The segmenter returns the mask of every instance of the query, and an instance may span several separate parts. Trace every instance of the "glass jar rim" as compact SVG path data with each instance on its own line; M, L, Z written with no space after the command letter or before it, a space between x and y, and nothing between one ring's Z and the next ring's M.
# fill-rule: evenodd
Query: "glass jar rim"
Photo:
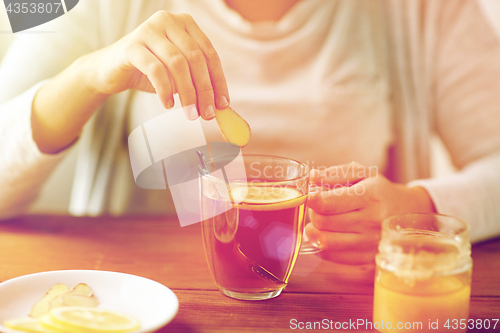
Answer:
M418 217L434 217L441 218L449 220L452 220L461 225L462 228L459 233L453 236L458 236L462 235L467 236L467 241L470 233L470 228L469 224L458 218L453 216L444 214L436 213L412 213L410 214L404 214L394 215L387 218L383 220L382 225L382 231L390 233L392 235L398 235L405 236L399 230L395 230L391 228L389 228L389 224L395 219L401 218ZM416 230L425 230L417 228Z
M438 275L461 271L469 268L471 264L469 235L470 227L467 223L453 216L431 213L419 213L415 214L405 214L392 216L384 220L382 224L382 233L379 245L379 252L376 258L377 265L393 271L404 270L399 273L424 272L433 272ZM402 229L398 223L390 225L394 221L404 221ZM448 221L448 224L434 223L437 221Z

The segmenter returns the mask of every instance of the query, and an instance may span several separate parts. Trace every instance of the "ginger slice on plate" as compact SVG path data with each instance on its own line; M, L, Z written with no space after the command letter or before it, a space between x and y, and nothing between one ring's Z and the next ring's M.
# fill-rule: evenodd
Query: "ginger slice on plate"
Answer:
M64 284L58 283L53 286L43 297L34 304L29 314L30 317L34 318L38 318L49 311L49 303L55 298L60 295L68 292L71 290L69 286Z
M69 285L61 284L60 283L53 286L40 300L35 303L30 312L29 316L33 318L38 318L47 313L53 308L64 306L76 306L95 307L99 305L98 300L93 295L92 289L86 283L80 283L70 289Z
M75 286L69 291L68 290L67 294L74 294L86 296L91 296L93 295L93 291L92 290L87 284L83 283L80 283Z
M24 332L37 333L54 333L67 332L66 328L63 330L58 326L50 322L50 317L49 313L57 308L75 308L85 309L96 308L100 303L94 295L92 290L88 285L81 283L70 289L68 285L58 283L53 286L44 296L33 305L28 317L13 319L8 319L3 322L4 326Z
M96 307L100 304L96 297L93 295L93 291L86 283L80 283L75 286L69 291L61 294L52 299L49 303L49 310L59 307L69 306L90 307Z
M58 296L49 302L49 310L60 307L67 307L71 306L86 307L93 308L97 307L100 303L96 297L77 294L66 293Z

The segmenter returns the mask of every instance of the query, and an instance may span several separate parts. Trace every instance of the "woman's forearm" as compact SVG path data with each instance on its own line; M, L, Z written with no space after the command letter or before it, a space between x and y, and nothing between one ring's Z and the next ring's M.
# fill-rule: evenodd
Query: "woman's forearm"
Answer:
M98 93L89 86L88 82L91 71L92 58L94 53L79 59L40 89L34 99L32 109L31 122L33 138L41 152L49 154L57 153L68 146L78 138L84 125L88 121L95 111L106 99L108 95Z

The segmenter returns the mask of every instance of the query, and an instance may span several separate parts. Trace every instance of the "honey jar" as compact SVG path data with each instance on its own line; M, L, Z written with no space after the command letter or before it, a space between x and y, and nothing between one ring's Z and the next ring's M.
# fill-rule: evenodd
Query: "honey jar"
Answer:
M466 223L450 216L435 214L412 214L391 217L385 220L382 226L382 234L376 261L377 266L375 280L373 325L379 332L465 332L469 313L469 309L472 262L470 254L469 227Z

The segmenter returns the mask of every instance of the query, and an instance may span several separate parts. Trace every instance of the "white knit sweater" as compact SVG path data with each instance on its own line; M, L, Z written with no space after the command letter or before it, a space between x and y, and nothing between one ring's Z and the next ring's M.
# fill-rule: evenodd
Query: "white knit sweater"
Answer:
M352 0L302 0L278 22L251 24L226 6L222 0L175 0L153 1L123 0L85 0L68 14L39 28L52 33L36 34L18 34L0 66L0 217L6 218L25 212L40 193L58 200L70 199L68 211L74 214L86 214L170 211L163 192L139 190L133 182L125 144L128 133L143 122L165 111L155 95L129 91L111 97L86 127L78 143L60 154L51 156L40 153L32 139L30 124L31 102L39 87L80 56L110 44L132 30L159 9L190 13L212 42L219 53L228 82L232 106L251 124L253 137L244 152L280 155L301 160L314 167L328 166L355 161L374 167L394 180L424 186L432 197L439 212L459 217L471 224L473 241L500 234L500 94L500 42L486 17L496 17L486 1L457 0L453 1L397 0L376 1ZM429 149L429 139L434 132L441 137L460 171L446 178L430 180ZM204 123L207 140L219 140L219 135L213 122Z

